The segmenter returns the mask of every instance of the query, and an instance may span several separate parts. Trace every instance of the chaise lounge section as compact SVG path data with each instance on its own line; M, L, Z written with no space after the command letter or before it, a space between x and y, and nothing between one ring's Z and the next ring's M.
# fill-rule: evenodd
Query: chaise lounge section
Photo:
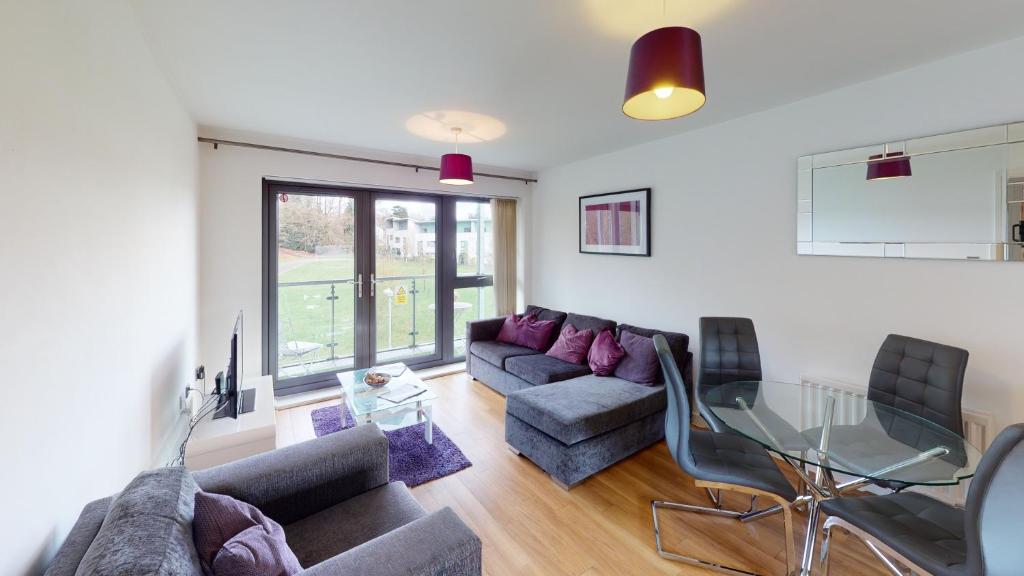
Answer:
M664 437L666 394L662 382L651 385L639 384L613 376L596 376L586 364L573 364L544 354L565 324L581 330L591 329L597 334L606 329L619 334L625 331L647 337L662 333L668 339L689 387L692 355L688 352L688 335L617 324L611 320L530 306L525 311L541 320L555 320L557 327L544 352L497 341L504 318L471 322L468 327L467 370L472 377L506 396L506 442L513 451L526 457L548 473L563 488L570 489L590 476L659 441Z

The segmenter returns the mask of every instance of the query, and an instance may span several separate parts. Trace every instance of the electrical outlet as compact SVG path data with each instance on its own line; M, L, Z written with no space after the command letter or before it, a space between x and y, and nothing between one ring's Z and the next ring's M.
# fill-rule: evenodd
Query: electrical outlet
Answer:
M179 396L179 412L190 412L189 399L188 401L189 396L190 388L187 384L184 388L182 395Z

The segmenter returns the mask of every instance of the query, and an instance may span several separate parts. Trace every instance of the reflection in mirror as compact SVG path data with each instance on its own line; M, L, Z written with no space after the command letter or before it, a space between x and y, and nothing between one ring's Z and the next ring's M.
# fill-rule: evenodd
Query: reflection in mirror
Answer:
M815 241L830 242L949 243L993 243L1001 241L1001 183L1006 164L1006 146L995 146L916 156L912 158L913 176L870 179L865 177L865 165L860 163L816 169L813 175L813 237Z
M931 258L1024 261L1024 124L1011 124L832 152L803 157L798 161L797 244L798 254L911 258Z

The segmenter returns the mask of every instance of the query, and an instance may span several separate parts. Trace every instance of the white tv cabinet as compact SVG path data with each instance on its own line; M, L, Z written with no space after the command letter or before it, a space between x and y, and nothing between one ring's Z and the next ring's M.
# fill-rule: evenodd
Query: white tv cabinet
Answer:
M192 470L207 468L256 454L276 449L276 415L273 382L271 375L246 379L240 388L256 388L255 411L239 415L237 419L229 418L212 419L212 415L207 417L196 426L188 443L185 456L185 466Z

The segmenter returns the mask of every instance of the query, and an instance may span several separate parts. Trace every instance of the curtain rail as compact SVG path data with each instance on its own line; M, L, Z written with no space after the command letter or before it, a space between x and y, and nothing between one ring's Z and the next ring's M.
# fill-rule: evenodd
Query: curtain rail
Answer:
M198 137L198 142L213 144L215 149L220 145L224 145L298 154L350 161L369 163L388 166L410 168L417 171L422 170L439 171L438 167L409 163L376 159L363 157L276 146L203 137ZM473 172L474 176L516 181L520 181L525 184L536 183L538 179L479 172Z

